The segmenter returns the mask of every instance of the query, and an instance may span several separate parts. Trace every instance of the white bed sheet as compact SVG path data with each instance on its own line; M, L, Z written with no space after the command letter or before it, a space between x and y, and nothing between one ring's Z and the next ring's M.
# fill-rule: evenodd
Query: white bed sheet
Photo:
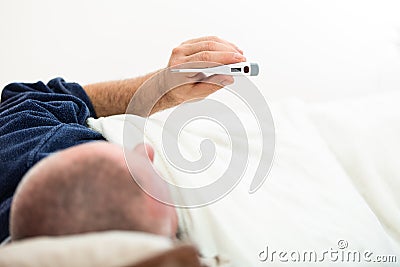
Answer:
M228 103L236 112L252 137L250 141L250 163L243 179L234 190L221 200L205 207L193 209L178 209L182 226L187 232L189 239L197 245L205 257L219 256L230 260L233 266L252 266L266 264L259 260L259 253L267 247L271 250L298 251L312 250L322 254L324 250L335 249L339 251L338 240L344 240L348 245L348 249L363 252L367 250L380 255L399 255L398 230L399 198L397 194L399 172L396 155L399 144L396 138L400 133L398 125L400 112L395 106L393 95L361 101L318 106L307 106L300 101L294 100L270 105L276 126L276 152L273 167L264 185L254 194L249 195L248 190L260 152L260 140L248 111L235 100L228 100L223 92L214 97ZM204 138L209 138L217 144L216 168L211 168L194 179L169 165L162 152L161 134L163 122L169 111L153 116L148 122L147 140L156 150L155 166L166 179L181 185L196 185L200 182L210 182L220 175L222 166L226 166L229 156L229 142L224 142L223 132L215 125L196 123L185 127L179 142L182 154L190 158L199 157L199 142ZM90 126L99 131L111 142L131 147L136 144L123 142L122 131L125 119L134 132L144 119L139 117L120 115L106 118L89 119ZM373 143L377 134L383 144L393 145L394 153L379 153L386 147L372 146L367 147L357 146L358 141ZM355 132L374 125L368 133L362 132L357 136ZM377 157L364 159L375 149ZM325 260L322 265L342 265ZM272 263L277 266L283 263L276 259ZM356 124L358 116L362 117L360 125ZM363 113L353 113L358 107ZM379 178L373 175L379 170ZM378 110L385 110L376 116ZM341 263L351 266L355 263Z

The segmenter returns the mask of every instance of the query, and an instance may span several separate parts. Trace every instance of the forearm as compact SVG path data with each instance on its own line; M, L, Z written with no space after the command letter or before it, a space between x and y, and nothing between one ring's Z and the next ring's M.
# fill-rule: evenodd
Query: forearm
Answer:
M139 77L116 81L111 81L92 84L87 85L83 87L90 99L93 105L95 110L98 117L101 117L125 113L130 102L135 93L141 85L153 75L157 72L155 72Z
M158 111L175 106L185 101L203 98L229 84L233 84L233 78L230 76L216 74L209 76L200 73L197 75L190 74L180 75L171 73L168 68L179 66L184 67L193 66L193 63L199 64L206 63L208 67L217 64L231 64L246 61L242 51L232 44L215 36L203 37L187 41L173 49L167 68L156 72L151 73L141 77L119 81L114 81L94 84L83 86L90 99L98 117L105 116L128 113L146 117Z

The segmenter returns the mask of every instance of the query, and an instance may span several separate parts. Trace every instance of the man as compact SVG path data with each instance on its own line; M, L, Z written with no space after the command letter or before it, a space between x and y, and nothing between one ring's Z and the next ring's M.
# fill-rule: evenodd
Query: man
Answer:
M160 203L143 193L133 181L125 163L125 158L121 148L105 142L103 136L87 127L86 122L87 118L125 113L128 106L133 106L133 113L140 115L147 115L147 98L151 102L159 84L154 84L154 91L143 92L133 103L129 104L137 89L155 73L151 73L145 76L121 81L108 82L84 86L73 83L68 83L59 78L52 80L46 85L40 82L33 84L14 83L7 86L3 89L0 107L0 185L0 241L9 236L9 225L11 230L11 236L14 240L40 235L60 235L116 229L127 230L139 230L173 237L176 231L176 217L174 209ZM204 37L184 42L173 50L168 65L172 67L181 64L202 61L224 64L228 64L246 61L242 51L232 44L217 37ZM164 94L151 109L150 114L195 98L204 97L233 82L230 76L214 75L209 77L202 76L186 77L193 82L183 84ZM131 153L129 159L135 161L135 176L161 191L166 190L157 184L156 174L147 163L146 157L152 158L152 151L150 147L138 146ZM22 178L24 180L14 193Z

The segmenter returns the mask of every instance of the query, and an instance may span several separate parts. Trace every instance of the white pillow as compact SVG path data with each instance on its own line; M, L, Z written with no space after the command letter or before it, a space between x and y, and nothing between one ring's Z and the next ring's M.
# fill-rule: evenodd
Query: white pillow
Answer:
M15 242L0 248L0 266L39 267L52 266L63 266L74 267L83 266L87 267L94 266L98 267L123 266L128 266L172 248L172 241L167 238L150 234L138 232L114 231L93 233L60 237L41 237Z

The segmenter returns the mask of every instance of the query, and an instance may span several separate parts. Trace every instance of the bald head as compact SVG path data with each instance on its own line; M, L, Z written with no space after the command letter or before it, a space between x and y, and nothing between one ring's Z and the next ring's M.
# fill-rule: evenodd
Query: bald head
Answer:
M175 214L172 208L158 202L146 195L140 188L132 177L126 164L122 148L106 142L93 142L65 150L48 157L38 163L25 175L14 196L11 212L10 225L11 236L13 240L42 235L62 235L75 234L87 232L113 230L129 230L142 231L164 235L173 235L175 228L176 221ZM144 147L137 147L129 158L137 163L137 179L145 179L154 174L154 170L149 169L148 159Z

